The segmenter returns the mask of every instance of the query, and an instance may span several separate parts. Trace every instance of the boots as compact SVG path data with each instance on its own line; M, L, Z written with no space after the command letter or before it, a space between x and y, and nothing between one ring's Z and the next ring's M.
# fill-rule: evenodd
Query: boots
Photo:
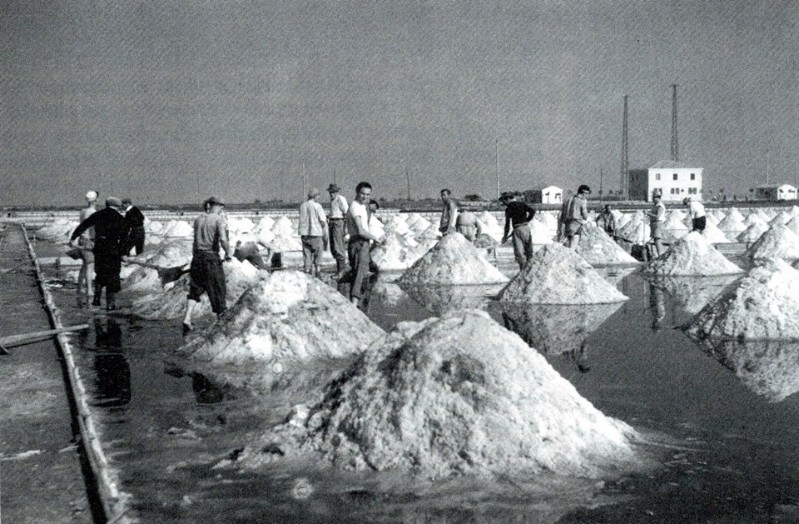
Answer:
M339 280L346 274L346 266L347 266L345 261L341 259L336 259L337 269L337 271L334 277L334 280L338 281Z

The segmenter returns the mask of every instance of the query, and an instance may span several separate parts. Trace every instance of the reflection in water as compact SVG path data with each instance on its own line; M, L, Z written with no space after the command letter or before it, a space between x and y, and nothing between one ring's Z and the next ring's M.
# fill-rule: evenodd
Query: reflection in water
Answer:
M607 281L612 284L617 285L629 274L638 269L637 266L629 267L610 266L608 267L599 269L600 272Z
M431 312L438 315L451 311L462 309L485 309L489 301L501 291L505 284L491 284L487 285L451 286L432 285L426 286L413 286L403 287L404 291L415 301Z
M195 395L196 400L198 404L213 404L218 403L225 399L225 393L223 389L207 379L204 375L198 373L194 373L191 375L192 379L192 389Z
M701 348L710 354L726 367L732 370L747 389L771 402L779 402L799 390L799 341L774 341L744 342L727 340L698 339L690 336Z
M729 285L737 280L741 275L723 275L708 277L682 277L670 276L661 278L659 283L673 298L674 304L691 314L695 314L716 297Z
M94 323L96 351L94 361L96 396L97 401L94 405L104 407L122 406L128 404L131 399L131 375L127 360L121 349L122 330L118 323L112 318L95 318Z
M607 304L577 305L527 305L501 304L501 317L506 328L515 332L532 347L544 353L554 355L569 353L573 357L580 371L588 371L586 338L594 331L622 305L621 303Z
M660 331L666 314L666 311L664 299L664 289L650 282L649 285L649 300L650 310L652 314L652 324L651 326L653 331Z

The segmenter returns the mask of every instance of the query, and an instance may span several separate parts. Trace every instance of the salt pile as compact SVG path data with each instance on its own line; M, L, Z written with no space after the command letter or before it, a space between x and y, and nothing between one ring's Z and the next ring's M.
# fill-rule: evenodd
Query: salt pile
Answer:
M413 240L409 240L397 233L389 233L386 237L385 242L372 250L371 254L373 262L377 265L380 270L388 271L397 270L403 270L409 268L424 254L414 248L419 245Z
M748 226L757 223L764 226L768 227L768 222L762 218L755 212L751 212L744 221L744 224Z
M468 310L439 319L400 323L391 333L374 343L349 369L327 386L324 399L310 408L307 418L302 412L243 452L238 461L253 468L270 463L275 454L302 455L312 459L319 457L339 468L354 470L400 471L431 480L463 475L482 477L533 474L546 471L557 474L596 478L635 466L639 460L631 444L638 438L634 430L624 423L606 416L590 404L537 353L482 312Z
M743 232L747 227L743 216L737 209L733 208L727 214L717 225L718 229L725 233L732 233L734 237L735 234Z
M460 233L453 233L443 237L437 244L411 266L398 280L398 284L405 286L434 284L443 285L458 285L498 283L507 282L507 278L482 255L479 250Z
M739 243L751 244L757 241L769 228L762 220L758 222L754 222L735 238Z
M267 246L278 252L291 251L302 251L302 246L298 232L292 224L291 220L282 215L273 225L272 232L274 236Z
M193 238L194 231L192 225L185 221L179 220L171 220L166 223L161 231L160 235L164 237L187 238Z
M188 267L192 258L192 242L185 240L176 239L160 244L155 251L146 251L140 255L130 258L126 263L135 268L123 281L123 291L157 291L163 287L161 278L157 268L175 270L183 266ZM138 266L136 262L140 262L152 267Z
M145 231L146 235L159 235L164 230L164 226L161 222L149 219L145 217Z
M408 225L402 215L397 215L387 223L385 227L386 235L394 234L404 236L412 237L414 233L413 232Z
M537 220L533 220L528 223L531 231L533 244L551 244L554 240L554 232L547 227L543 222Z
M786 260L794 260L799 259L799 235L794 234L786 225L777 224L764 233L746 252L746 256L754 260L776 257L782 258Z
M506 328L516 333L533 348L550 355L557 355L574 351L578 352L585 349L585 340L623 305L619 302L611 304L567 305L552 305L530 304L525 305L503 304L501 308L501 317Z
M799 235L799 217L793 217L785 224L787 228L796 234Z
M583 226L576 251L580 255L590 264L594 265L631 264L636 264L639 262L631 256L623 249L600 228L593 226Z
M633 214L629 213L623 213L616 210L612 210L615 212L614 215L616 218L616 227L617 231L629 222L633 218Z
M180 318L185 312L186 300L189 288L189 275L185 274L167 288L150 293L133 301L131 310L133 314L148 320L164 320ZM244 291L259 278L259 270L246 261L241 262L234 258L230 261L222 264L226 279L226 302L228 307L232 306ZM207 294L203 294L199 306L196 306L195 312L196 316L211 314L211 309Z
M385 332L342 295L320 281L302 272L289 270L274 273L267 279L262 279L249 288L219 322L212 329L178 349L178 353L189 358L193 363L192 368L231 384L246 382L250 385L269 388L282 380L299 372L311 361L344 358L357 354Z
M701 338L753 340L799 340L799 299L799 272L780 259L774 258L765 260L763 264L754 268L728 291L706 306L688 324L687 331L690 335Z
M726 235L715 225L710 221L706 221L706 227L702 233L709 243L713 244L730 243L733 242L728 239Z
M533 303L542 304L592 304L621 302L628 298L603 279L597 271L577 253L557 243L544 246L532 255L526 266L499 294L498 299L503 302Z
M536 218L540 221L552 232L556 232L558 228L558 221L556 216L552 212L544 211L536 213Z
M428 230L433 224L429 221L417 213L412 213L406 220L407 225L412 229L416 235L420 234Z
M648 220L645 220L642 211L638 211L631 215L628 221L622 226L617 228L616 235L621 238L629 242L636 243L642 243L648 240L650 235L650 229L648 224Z
M676 239L680 238L689 232L689 227L684 224L684 214L678 210L674 210L669 213L667 220L663 223L663 229L667 231Z
M265 246L269 245L273 240L275 235L271 230L274 225L274 220L269 216L264 216L253 229L252 232L258 242Z
M769 226L780 225L785 225L786 223L794 218L792 214L786 211L779 212L768 222Z
M478 217L478 219L483 226L482 233L488 235L497 242L501 241L504 231L503 226L499 224L499 223L492 213L486 210L481 213Z
M77 221L71 221L63 218L59 218L44 226L36 231L36 236L37 238L54 242L68 242L72 233L80 223Z
M698 232L691 232L673 244L665 253L649 262L644 271L661 275L702 276L736 274L743 271L727 259L711 245L703 235Z

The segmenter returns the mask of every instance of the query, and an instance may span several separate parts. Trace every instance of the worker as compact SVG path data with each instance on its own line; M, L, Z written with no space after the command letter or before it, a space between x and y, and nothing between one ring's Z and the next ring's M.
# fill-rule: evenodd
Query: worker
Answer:
M511 235L510 231L512 226L513 247L515 259L522 271L533 254L533 241L531 232L528 222L533 219L536 211L525 202L521 201L517 193L506 193L500 200L506 205L505 216L505 222L503 238L501 243L505 243Z
M692 231L699 231L700 233L704 231L706 227L706 214L704 206L697 198L690 196L683 199L683 204L689 208L689 215L692 220Z
M456 202L451 197L451 191L448 189L442 189L440 195L442 202L442 211L439 230L444 236L456 230L456 223L458 211Z
M653 193L652 197L653 201L653 206L646 214L650 221L650 235L655 251L655 256L660 256L663 250L662 246L663 224L666 219L666 208L662 201L662 194L658 191Z
M356 187L356 196L349 207L347 215L347 229L350 235L348 254L352 277L350 285L350 298L352 303L358 307L363 296L363 285L369 273L371 242L378 244L382 243L384 238L377 237L370 232L369 225L371 214L367 206L372 194L372 185L367 182L360 182Z
M247 261L248 262L258 269L268 269L267 265L264 261L261 255L261 243L251 240L243 241L238 239L232 256L241 262ZM267 247L267 259L269 259L269 251Z
M475 242L473 241L482 234L482 225L479 219L472 213L468 211L462 211L458 213L456 223L456 230L471 242Z
M612 238L615 238L616 224L615 216L613 215L610 203L606 204L601 213L596 216L596 225L599 227Z
M93 283L94 279L94 256L93 251L95 233L93 227L89 227L80 236L78 240L78 245L82 262L78 275L78 285L79 301L81 292L85 294L87 301L93 297L94 291ZM96 212L96 202L98 195L97 191L92 190L87 192L85 197L87 206L81 210L79 215L80 223Z
M142 254L144 248L145 238L144 216L138 207L133 206L131 198L124 198L122 201L125 221L129 232L123 250L124 254L127 256L134 247L136 255Z
M323 251L327 249L328 238L327 221L323 208L317 201L320 191L313 187L307 194L307 200L300 205L298 230L301 240L303 252L304 271L313 276L318 276L318 261Z
M345 237L347 233L345 219L348 211L349 205L346 198L340 194L340 188L334 183L329 185L327 190L330 197L330 213L328 219L329 245L331 254L336 261L336 273L334 278L338 280L346 273L347 267L347 250Z
M587 199L591 191L588 185L583 184L578 187L577 194L573 195L562 207L559 219L559 227L561 227L566 240L566 245L571 248L576 248L579 242L580 233L584 223L588 220Z

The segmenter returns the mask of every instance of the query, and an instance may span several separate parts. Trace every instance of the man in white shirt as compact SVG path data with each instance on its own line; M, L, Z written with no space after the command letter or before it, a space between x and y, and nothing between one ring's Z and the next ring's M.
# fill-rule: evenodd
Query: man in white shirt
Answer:
M653 195L653 207L646 213L650 221L650 235L655 247L656 256L660 256L662 253L662 239L663 231L662 226L665 221L666 208L662 201L662 196L660 192L655 192Z
M349 206L345 197L340 194L340 188L335 184L330 184L327 190L330 196L329 233L329 242L331 254L336 261L337 270L335 278L340 279L346 271L346 265L347 249L345 243L345 237L346 231L345 220Z
M308 198L300 207L299 226L298 228L303 250L304 271L313 276L318 276L318 260L323 250L327 248L327 221L323 208L316 200L320 193L318 189L312 188L308 193Z
M350 297L353 304L359 305L363 292L363 285L369 272L370 259L370 242L381 243L383 239L376 236L369 231L370 213L367 206L372 194L372 186L367 182L360 182L356 187L356 196L349 208L346 219L346 226L350 236L348 248L348 254L352 277L350 288Z
M692 220L692 231L696 231L703 232L706 226L706 218L705 209L702 203L695 198L690 196L683 200L684 205L688 206L689 210L689 214Z

